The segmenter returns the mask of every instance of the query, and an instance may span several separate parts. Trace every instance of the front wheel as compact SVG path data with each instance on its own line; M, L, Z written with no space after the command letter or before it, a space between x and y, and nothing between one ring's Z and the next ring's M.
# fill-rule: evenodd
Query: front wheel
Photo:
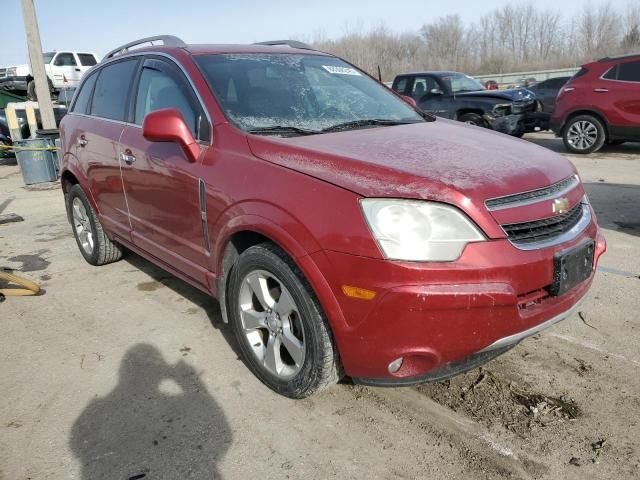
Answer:
M121 246L108 238L95 212L80 185L74 185L70 190L67 199L67 207L72 225L74 236L80 251L83 256L88 263L98 266L114 262L122 258L123 251Z
M468 124L485 128L488 128L488 124L480 115L473 113L465 113L458 118L459 121Z
M284 251L270 243L263 243L249 248L241 254L234 266L229 281L228 309L231 324L245 362L250 369L263 383L276 392L291 398L304 398L319 390L336 382L340 375L339 360L327 320L315 295L302 273Z
M569 120L563 130L563 141L565 146L571 153L582 154L589 154L600 150L604 144L606 139L606 134L605 129L601 121L595 117L590 115L580 115Z

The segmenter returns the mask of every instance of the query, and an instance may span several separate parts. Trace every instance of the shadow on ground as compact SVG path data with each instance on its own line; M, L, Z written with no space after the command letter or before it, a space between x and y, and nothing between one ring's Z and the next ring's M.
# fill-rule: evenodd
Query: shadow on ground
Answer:
M182 360L173 365L166 362L157 348L147 344L138 344L129 349L121 362L118 385L107 396L94 399L84 410L74 424L71 432L70 445L74 455L82 465L81 480L110 479L124 480L155 479L221 479L216 467L232 443L232 434L222 411L199 378L194 369Z
M635 236L640 236L640 185L614 184L602 182L603 183L586 183L585 188L590 201L595 211L598 218L598 222L602 227L623 232Z
M171 274L142 257L132 252L128 252L125 258L126 261L135 268L140 270L157 282L158 286L163 285L194 304L201 308L206 314L213 327L220 331L236 355L240 358L240 351L232 331L223 322L219 304L217 300L210 295L203 292Z

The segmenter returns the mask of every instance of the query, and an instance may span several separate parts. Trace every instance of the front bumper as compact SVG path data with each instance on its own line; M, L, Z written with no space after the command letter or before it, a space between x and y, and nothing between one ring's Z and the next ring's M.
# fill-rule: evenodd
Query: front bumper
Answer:
M460 259L453 263L430 264L386 261L327 251L313 254L314 260L325 275L340 305L344 318L343 324L331 321L345 371L357 382L378 385L401 385L437 381L475 367L506 351L523 339L567 317L587 292L593 280L598 258L606 248L605 241L593 222L577 238L558 246L529 251L518 250L506 240L495 240L468 245ZM589 278L561 296L550 296L547 290L553 281L553 258L555 253L574 247L589 238L597 241L593 270ZM370 301L346 297L341 291L341 285L347 284L375 291L377 296ZM389 372L389 364L403 357L402 366L394 373Z
M487 115L485 118L494 130L511 135L520 135L525 133L549 130L549 124L550 114L543 112L524 112L526 113L513 114L497 117Z

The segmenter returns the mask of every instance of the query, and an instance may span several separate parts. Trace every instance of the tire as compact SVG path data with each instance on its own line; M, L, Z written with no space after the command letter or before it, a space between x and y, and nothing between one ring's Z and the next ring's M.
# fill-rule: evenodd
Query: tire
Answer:
M569 120L563 129L562 136L564 144L569 152L577 154L589 154L600 150L604 144L606 139L606 131L601 121L597 118L591 115L579 115Z
M245 363L261 382L279 394L297 399L306 397L337 382L342 374L338 355L326 317L311 287L301 271L283 250L271 243L266 242L249 248L239 256L230 273L227 301L230 322L241 351Z
M79 249L86 261L92 265L98 266L108 264L120 260L123 255L123 250L120 245L110 240L107 236L93 209L80 185L75 185L70 189L67 199L67 209L72 226L73 232Z
M488 124L480 115L473 113L466 113L458 117L458 121L472 125L479 126L479 127L488 128Z
M27 87L27 96L28 100L35 101L37 101L37 97L35 87L35 80L32 79L32 80L28 82ZM50 95L54 91L52 82L50 78L47 78Z

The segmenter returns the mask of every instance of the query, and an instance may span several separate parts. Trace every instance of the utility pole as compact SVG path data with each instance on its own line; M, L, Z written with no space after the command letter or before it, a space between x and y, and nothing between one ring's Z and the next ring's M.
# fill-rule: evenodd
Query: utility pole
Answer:
M35 83L35 87L42 123L43 129L55 129L56 125L46 72L44 64L40 37L34 3L34 0L21 0L24 21L30 60L31 69Z

